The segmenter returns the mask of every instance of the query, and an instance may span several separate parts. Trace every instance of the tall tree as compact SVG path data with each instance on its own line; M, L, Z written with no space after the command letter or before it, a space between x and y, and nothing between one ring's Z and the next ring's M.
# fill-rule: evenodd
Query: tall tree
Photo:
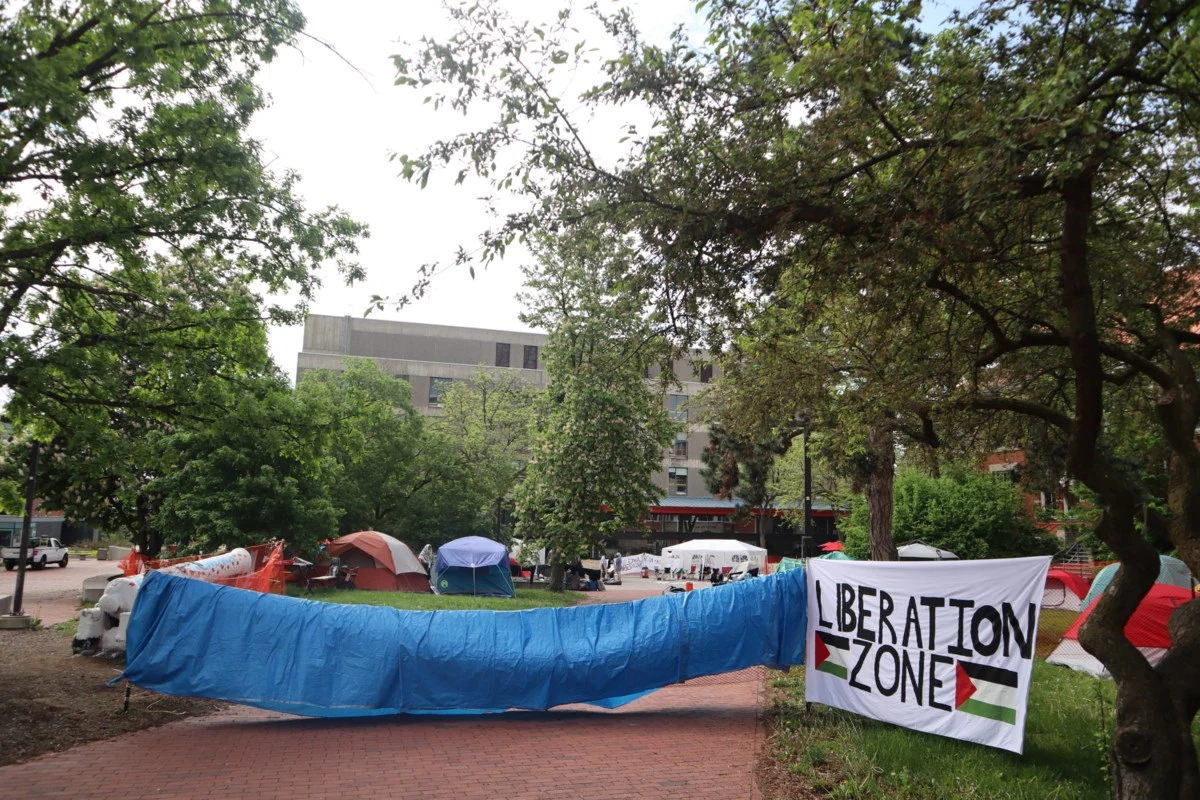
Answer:
M211 288L209 301L197 308L180 293L175 293L168 312L179 324L174 332L161 332L152 346L124 348L111 343L59 352L39 369L37 387L45 377L50 390L41 395L15 394L7 410L24 441L36 436L44 445L38 492L48 505L112 533L123 533L150 555L156 555L166 535L160 516L164 496L163 477L177 474L188 461L175 448L187 437L212 437L219 426L241 427L242 435L270 438L273 429L296 419L250 413L254 405L289 393L269 357L265 327L253 319L259 301L241 286ZM90 326L89 316L102 316L96 325L107 325L109 319L83 307L70 312ZM66 397L52 388L74 380L80 385ZM244 441L244 447L261 450L264 458L272 457L264 444ZM24 463L17 454L9 465ZM192 531L175 533L192 539Z
M1051 554L1058 549L1057 541L1041 532L1032 522L1024 508L1022 492L1010 481L970 469L951 467L940 477L935 478L911 469L904 469L897 473L894 509L894 528L897 539L902 541L918 539L927 544L949 550L962 558L995 558ZM847 553L860 558L870 554L866 503L859 500L854 503L850 514L844 525Z
M465 470L446 437L415 412L408 383L383 373L370 359L346 359L344 372L322 370L307 372L295 390L308 419L326 432L325 455L334 462L329 491L339 512L337 526L341 534L370 529L380 530L402 539L416 537L436 544L459 535L453 532L472 525L478 509L463 497Z
M296 193L297 175L273 175L263 162L261 148L245 134L252 116L267 100L253 82L259 69L299 35L305 20L290 0L234 0L216 4L202 0L30 0L0 14L0 292L0 386L33 403L113 405L131 398L105 396L80 369L81 351L104 348L113 353L144 353L167 344L182 327L195 323L179 315L180 297L201 309L211 301L211 288L251 283L268 291L294 290L306 300L318 283L315 267L333 260L348 280L362 274L348 259L365 229L334 210L308 214ZM296 309L255 307L251 319L293 320ZM126 369L154 369L146 359L127 358Z
M336 531L336 509L329 487L330 464L323 452L324 437L304 412L283 375L276 373L244 386L224 405L222 414L202 425L176 424L173 432L159 442L161 462L168 467L148 487L159 500L153 524L164 540L185 543L208 553L226 547L260 544L274 538L286 540L290 548L315 558L318 542Z
M588 51L574 45L567 20L546 29L512 23L486 1L454 11L464 22L450 43L425 43L415 57L396 59L401 81L428 88L451 108L494 102L496 124L434 145L429 152L403 161L406 173L424 182L435 165L462 157L501 190L523 191L531 202L484 236L485 257L531 230L589 218L639 240L629 283L648 292L689 333L708 320L738 321L746 307L768 302L782 279L807 286L815 303L835 292L886 287L892 304L873 309L883 319L905 320L931 302L941 309L934 330L915 324L895 327L913 346L935 341L958 379L928 393L925 412L953 409L1027 416L1060 432L1068 475L1093 489L1104 506L1096 531L1120 558L1123 568L1081 633L1081 643L1110 669L1118 688L1112 771L1120 797L1200 797L1200 773L1190 729L1200 705L1200 601L1183 605L1172 615L1173 648L1154 668L1123 635L1124 625L1157 577L1158 553L1134 526L1139 516L1166 531L1181 558L1200 573L1200 451L1193 435L1200 420L1196 283L1196 0L1076 4L986 2L931 35L919 29L920 4L731 1L708 4L708 36L697 45L685 28L665 47L646 46L626 14L606 20L618 43L604 82L582 96L584 104L643 104L652 118L649 133L633 132L632 151L623 162L604 163L586 145L554 80ZM1106 405L1114 392L1135 384L1170 449L1167 515L1151 514L1137 476L1115 468L1106 440ZM497 151L519 141L517 158L500 158Z
M518 534L522 539L539 541L548 547L552 564L551 587L561 588L565 563L602 539L629 528L644 527L649 505L660 497L663 491L652 483L652 474L661 467L662 451L675 433L660 396L645 380L646 369L661 355L655 336L642 316L640 300L621 294L618 280L623 252L619 244L586 236L541 242L541 273L529 275L529 313L522 318L529 324L550 330L544 353L549 385L539 398L535 419L533 457L517 495Z
M532 420L538 389L515 374L496 375L480 368L472 380L453 383L442 396L443 414L432 422L443 431L470 477L468 486L460 487L478 498L482 532L497 541L505 542L510 539L515 499L513 492L523 476L530 457Z
M738 497L752 510L758 547L766 548L766 532L768 521L775 513L775 463L786 451L791 438L775 434L760 438L744 437L731 433L718 421L709 425L709 444L701 454L704 465L702 472L710 492L722 498Z

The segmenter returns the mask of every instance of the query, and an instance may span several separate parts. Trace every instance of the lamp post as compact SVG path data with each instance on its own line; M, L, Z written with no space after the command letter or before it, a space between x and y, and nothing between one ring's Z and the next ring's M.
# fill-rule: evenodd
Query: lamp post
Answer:
M808 447L808 440L811 424L811 420L806 412L794 416L794 422L802 431L802 449L804 476L803 491L803 525L801 543L801 558L809 558L810 544L813 537L812 518L812 487L811 464Z
M812 527L812 487L811 464L808 448L808 429L806 425L803 436L804 485L803 489L804 497L804 515L802 543L802 555L807 557L810 542L813 534Z
M39 455L39 441L33 440L30 458L30 470L26 488L25 509L19 549L18 568L14 590L12 612L7 618L0 618L0 627L11 628L19 628L30 627L31 619L23 613L23 598L25 577L31 534L33 507L35 502Z

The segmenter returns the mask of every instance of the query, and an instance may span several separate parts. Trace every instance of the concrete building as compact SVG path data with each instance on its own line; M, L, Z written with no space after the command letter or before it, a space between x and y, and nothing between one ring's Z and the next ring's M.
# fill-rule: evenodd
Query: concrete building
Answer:
M406 380L411 386L413 403L419 412L434 417L441 413L440 395L451 381L472 379L481 368L497 374L515 373L531 385L544 389L548 381L541 356L548 336L544 334L425 324L380 319L310 315L305 324L303 347L297 361L297 380L312 369L341 370L344 358L370 357L384 372ZM705 361L705 353L696 350L691 358L680 359L672 365L677 383L664 390L663 402L672 419L688 426L664 452L663 467L653 478L664 494L663 505L651 507L651 527L657 547L689 539L726 535L752 541L754 527L732 522L735 502L717 499L707 492L702 472L702 454L708 443L708 427L703 423L699 396L720 373L719 367ZM825 541L832 533L832 510L826 507L814 510L816 541ZM797 549L780 540L781 554L790 554ZM771 536L786 535L787 527L777 524ZM650 369L647 379L660 378L660 368Z

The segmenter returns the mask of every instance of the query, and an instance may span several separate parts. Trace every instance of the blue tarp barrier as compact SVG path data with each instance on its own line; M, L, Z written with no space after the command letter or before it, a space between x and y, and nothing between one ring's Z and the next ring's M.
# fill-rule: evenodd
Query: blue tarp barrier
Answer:
M151 572L140 588L127 633L127 667L121 678L166 694L206 697L310 716L334 717L418 713L496 712L511 709L546 709L571 702L616 707L656 689L690 678L764 665L783 668L803 663L807 612L805 570L799 569L724 586L625 603L516 611L402 611L391 608L333 604L259 593Z

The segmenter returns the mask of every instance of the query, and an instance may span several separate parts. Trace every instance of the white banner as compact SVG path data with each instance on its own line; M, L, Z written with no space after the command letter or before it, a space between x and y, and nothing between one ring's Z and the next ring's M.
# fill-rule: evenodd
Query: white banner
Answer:
M809 598L806 671L806 699L912 729L1022 752L1026 709L1042 595L1051 558L924 562L869 562L809 560L807 579Z
M655 567L659 565L660 560L658 556L651 554L638 554L629 556L623 556L621 571L623 575L640 573L643 568L653 571Z

